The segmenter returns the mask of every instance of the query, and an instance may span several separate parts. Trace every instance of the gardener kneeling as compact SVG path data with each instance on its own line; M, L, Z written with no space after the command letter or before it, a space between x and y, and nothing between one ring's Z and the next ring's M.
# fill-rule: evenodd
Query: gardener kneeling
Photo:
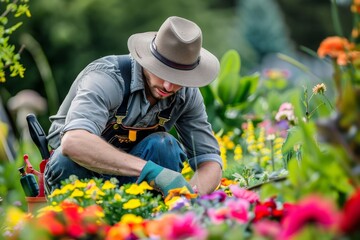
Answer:
M52 122L48 136L49 144L54 150L45 170L45 178L48 194L60 186L60 182L72 175L77 175L79 179L96 177L106 179L116 177L121 184L146 181L166 197L169 190L186 186L190 192L197 191L200 195L212 192L219 184L222 172L222 163L218 144L207 118L202 96L198 88L213 82L219 71L219 62L215 56L202 47L202 31L194 22L178 17L169 17L161 26L157 32L149 32L134 34L127 40L130 54L106 56L90 63L76 78L56 115L49 117ZM188 160L195 173L189 183L181 175L184 160ZM176 129L179 141L168 133L173 127Z

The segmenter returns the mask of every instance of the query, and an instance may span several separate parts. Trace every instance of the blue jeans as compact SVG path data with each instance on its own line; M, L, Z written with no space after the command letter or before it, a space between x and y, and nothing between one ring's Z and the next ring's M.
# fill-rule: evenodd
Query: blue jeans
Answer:
M129 151L129 154L139 157L145 160L150 160L159 165L172 170L179 172L183 169L183 162L187 158L180 143L171 134L164 132L158 132L149 135L136 145ZM62 181L68 178L72 175L76 175L79 179L101 178L107 180L113 177L117 178L119 182L119 185L136 182L137 177L121 176L115 175L101 174L87 169L79 165L75 162L62 154L61 146L55 150L46 166L44 175L46 188L48 194L57 188L61 188L61 181Z

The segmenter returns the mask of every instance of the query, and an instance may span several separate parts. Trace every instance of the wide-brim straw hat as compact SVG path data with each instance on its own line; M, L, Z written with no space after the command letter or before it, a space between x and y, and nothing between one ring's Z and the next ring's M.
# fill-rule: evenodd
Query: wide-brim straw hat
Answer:
M202 47L202 32L198 25L191 21L180 17L173 16L166 19L157 32L152 32L138 33L130 36L128 40L128 48L133 58L144 68L161 79L181 86L190 87L201 87L209 84L217 77L220 67L218 59L211 53Z

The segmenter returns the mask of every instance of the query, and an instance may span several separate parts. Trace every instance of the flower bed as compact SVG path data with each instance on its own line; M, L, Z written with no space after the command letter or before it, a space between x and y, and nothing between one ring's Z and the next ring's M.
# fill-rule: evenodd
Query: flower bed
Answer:
M61 189L57 190L48 198L49 205L41 209L34 215L21 212L16 208L9 208L5 220L8 226L4 239L144 239L258 239L262 237L266 239L291 239L295 237L302 239L313 239L320 234L330 239L352 236L360 233L358 226L360 219L360 191L356 192L346 203L344 209L337 209L336 204L330 200L319 195L312 194L305 197L296 203L283 202L275 196L268 199L262 200L258 193L241 188L233 181L223 179L220 188L211 194L198 197L184 189L174 189L165 201L144 182L139 185L135 184L128 184L119 188L115 185L114 180L104 182L94 179L87 181L80 181L74 178L66 183Z

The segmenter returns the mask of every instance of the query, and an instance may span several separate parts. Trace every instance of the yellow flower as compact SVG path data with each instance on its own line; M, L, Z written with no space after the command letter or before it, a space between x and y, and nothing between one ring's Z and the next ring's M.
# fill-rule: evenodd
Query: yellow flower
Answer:
M132 184L129 188L124 191L129 194L136 195L142 194L144 193L144 189L140 186L136 184Z
M138 199L130 199L128 202L124 203L123 208L124 209L134 209L140 207L142 205L140 200Z
M152 188L146 181L143 181L142 184L141 182L139 186L145 190L153 190L153 186Z
M107 179L102 187L102 191L103 190L113 189L116 188L116 185L112 183L108 180Z
M86 193L85 191L86 196L84 197L89 198L96 199L100 196L104 196L105 194L104 192L95 185L92 185L90 189L86 190Z
M74 187L79 188L85 188L87 185L87 183L81 182L81 181L77 179L76 181L75 179L74 186Z
M5 226L12 227L16 226L18 224L25 219L25 218L27 214L20 210L19 208L11 206L11 207L8 208L7 211L5 219Z
M230 141L226 142L226 148L228 149L232 149L236 146L235 145L233 141Z
M75 189L70 196L72 198L80 197L84 196L84 192L78 189Z
M60 212L63 210L59 205L55 205L58 203L54 202L53 201L53 206L47 206L43 207L38 210L38 214L37 217L39 217L43 215L45 213L49 211Z
M47 197L52 198L56 196L64 194L62 193L64 192L60 189L56 189Z
M243 156L242 154L243 154L242 148L239 144L237 145L236 146L234 150L234 160L236 161L241 160Z
M122 198L120 194L116 193L114 196L114 200L116 201L120 201Z
M96 181L95 183L94 179L92 179L86 183L83 184L87 184L83 187L87 187L85 188L90 189L94 187L95 185L96 187Z
M192 170L189 163L188 162L184 162L184 166L181 173L184 175L191 172Z
M143 222L143 218L141 216L137 216L133 214L125 214L121 217L121 221L122 223L131 224L138 224Z
M179 199L180 201L181 197L179 196L175 196L171 198L164 203L169 207L169 210L171 210L175 204L176 204Z

